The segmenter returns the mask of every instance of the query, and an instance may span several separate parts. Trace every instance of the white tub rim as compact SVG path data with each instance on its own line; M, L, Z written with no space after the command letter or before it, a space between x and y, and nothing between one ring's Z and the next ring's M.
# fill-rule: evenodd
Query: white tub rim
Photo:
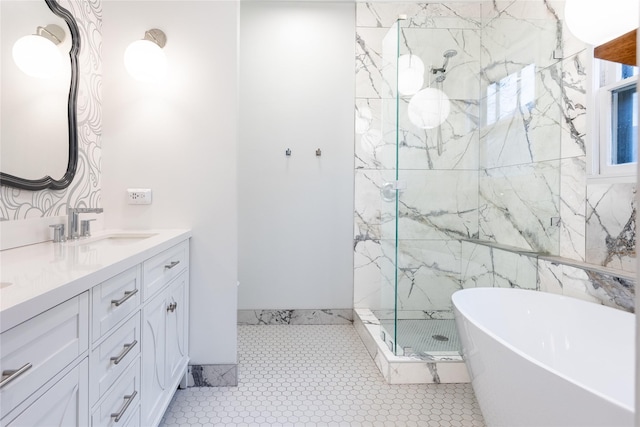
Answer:
M553 298L567 301L572 304L582 305L592 310L615 310L625 315L636 317L635 315L621 310L563 295L526 289L511 288L479 287L477 288L467 288L459 290L453 293L452 298L454 313L458 312L480 330L517 355L534 364L569 382L577 385L591 393L614 405L635 414L635 395L630 396L629 403L618 401L598 390L564 374L553 368L537 360L490 331L486 326L479 324L476 318L470 316L458 307L455 300L461 298L461 294L486 293L519 293L535 295L537 299L539 294L543 298ZM632 372L632 378L635 378L635 372ZM634 329L636 321L632 320ZM633 389L635 393L635 386Z

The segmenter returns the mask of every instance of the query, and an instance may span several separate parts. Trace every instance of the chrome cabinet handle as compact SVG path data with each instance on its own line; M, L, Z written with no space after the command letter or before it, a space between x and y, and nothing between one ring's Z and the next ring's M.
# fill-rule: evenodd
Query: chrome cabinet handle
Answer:
M2 371L2 379L0 382L0 389L6 385L12 381L17 378L31 368L32 368L32 363L27 363L16 370L8 370Z
M177 302L173 302L172 304L171 302L167 308L167 312L174 312L176 310L177 306Z
M135 295L138 291L138 289L134 289L133 291L126 291L125 290L124 295L121 299L117 300L112 300L111 303L117 307L119 306Z
M111 418L115 418L114 420L116 423L119 422L122 417L134 399L137 394L137 391L133 390L135 391L130 395L124 395L125 403L118 413L111 413Z
M137 343L137 340L134 340L133 342L129 344L125 344L122 351L121 352L118 356L112 357L110 359L114 364L115 365L119 364L122 360L131 350Z
M164 268L165 270L174 268L176 266L180 263L179 259L178 261L174 261L169 264L165 265Z

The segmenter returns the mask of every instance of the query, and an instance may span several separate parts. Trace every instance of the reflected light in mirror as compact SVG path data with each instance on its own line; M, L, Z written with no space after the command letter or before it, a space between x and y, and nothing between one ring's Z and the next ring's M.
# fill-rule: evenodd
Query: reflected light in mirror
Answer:
M163 48L166 43L166 36L161 30L153 29L146 32L144 39L135 41L128 46L124 55L124 61L125 67L130 75L139 81L146 82L155 82L163 80L166 76L167 70L167 60Z
M50 79L62 70L63 59L57 45L61 43L64 39L65 34L61 27L54 25L50 25L46 27L38 27L37 34L24 36L17 40L13 46L12 50L12 54L14 61L20 70L26 74L32 77L44 79Z
M398 92L403 95L412 95L418 92L422 87L424 83L424 71L425 69L423 61L418 57L414 55L407 54L399 57L398 60Z
M567 0L565 4L565 22L573 35L584 42L593 45L599 45L638 28L639 0Z
M441 125L447 118L450 112L451 107L449 97L443 91L436 88L427 88L420 91L414 95L409 103L408 110L408 115L411 122L416 126L422 129L432 129Z

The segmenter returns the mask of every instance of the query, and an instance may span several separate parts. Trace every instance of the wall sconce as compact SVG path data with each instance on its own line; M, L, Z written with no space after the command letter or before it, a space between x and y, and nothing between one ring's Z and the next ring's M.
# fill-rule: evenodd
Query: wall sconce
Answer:
M162 49L166 44L167 39L165 33L157 28L146 31L143 39L135 41L128 46L124 55L124 60L125 66L129 74L137 80L150 82L162 80L166 76L167 66L167 60L164 52Z
M45 27L37 27L36 34L24 36L17 40L13 46L12 50L12 54L14 61L20 70L31 77L46 79L50 78L57 74L62 67L62 56L57 46L63 42L65 38L65 31L58 25L52 24Z
M565 4L565 22L573 35L586 43L593 45L600 45L637 28L638 24L639 9L638 0L619 0L615 1L603 0L567 0Z

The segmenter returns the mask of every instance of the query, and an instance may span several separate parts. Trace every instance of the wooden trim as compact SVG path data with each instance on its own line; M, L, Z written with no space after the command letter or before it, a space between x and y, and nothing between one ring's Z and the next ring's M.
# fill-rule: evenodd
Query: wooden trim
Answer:
M637 29L594 48L594 57L596 58L619 63L636 66L637 64L637 52L636 48L637 42Z

